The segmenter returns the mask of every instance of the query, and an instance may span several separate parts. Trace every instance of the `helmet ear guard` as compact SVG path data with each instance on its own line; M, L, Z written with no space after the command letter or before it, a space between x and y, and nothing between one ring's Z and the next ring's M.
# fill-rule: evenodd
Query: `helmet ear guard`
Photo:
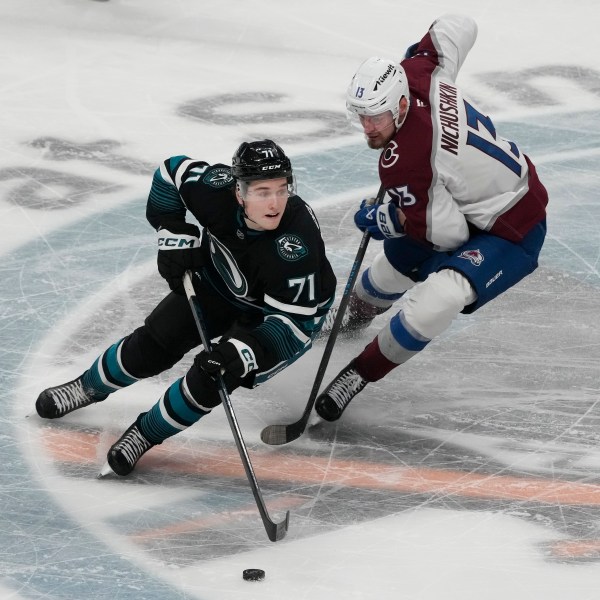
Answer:
M376 116L390 110L397 130L402 124L404 119L400 120L400 100L404 97L410 102L410 96L406 74L402 66L390 60L378 57L371 57L362 63L355 74L347 90L346 99L346 106L350 119L360 115L369 116Z

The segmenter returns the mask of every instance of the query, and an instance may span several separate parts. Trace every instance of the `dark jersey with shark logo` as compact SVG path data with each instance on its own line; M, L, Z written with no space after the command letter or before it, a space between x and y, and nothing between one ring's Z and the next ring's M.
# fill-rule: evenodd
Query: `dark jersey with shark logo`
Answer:
M183 156L176 156L166 160L155 173L147 205L147 219L156 229L175 218L184 220L189 210L203 229L201 247L206 266L201 275L229 302L243 311L263 315L251 334L272 358L270 367L295 359L308 349L334 299L336 279L327 257L317 220L311 208L298 196L290 196L278 228L271 231L256 231L246 227L242 209L234 195L235 183L229 166L222 164L213 165Z

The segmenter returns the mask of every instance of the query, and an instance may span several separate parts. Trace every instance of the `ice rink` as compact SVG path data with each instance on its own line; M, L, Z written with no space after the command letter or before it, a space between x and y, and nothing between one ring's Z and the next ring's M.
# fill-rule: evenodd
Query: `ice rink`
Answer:
M225 0L217 4L186 0L2 0L0 7L0 205L1 222L0 355L1 400L0 599L134 600L441 600L599 600L600 589L600 79L597 2L455 0L448 2ZM336 425L312 422L304 437L286 446L266 447L258 437L266 424L295 422L304 409L324 346L322 341L294 366L257 390L236 392L231 396L269 512L278 521L290 510L289 535L275 544L267 539L222 408L145 455L131 477L96 479L110 445L191 363L193 355L160 377L145 381L55 422L42 421L33 408L40 390L77 377L110 344L133 330L168 289L156 271L155 233L145 219L145 204L154 168L176 153L227 164L240 141L272 136L293 159L301 196L315 208L342 291L361 238L351 219L360 199L378 190L377 155L345 121L344 91L357 65L372 54L399 59L437 17L449 10L468 13L479 23L479 37L457 81L488 111L501 135L515 141L533 161L550 194L549 231L537 271L504 296L469 317L463 316L417 357L359 395ZM340 340L332 356L327 381L374 336L385 321L381 316L361 338ZM241 580L243 568L264 568L267 578L258 584ZM379 246L371 241L366 263Z

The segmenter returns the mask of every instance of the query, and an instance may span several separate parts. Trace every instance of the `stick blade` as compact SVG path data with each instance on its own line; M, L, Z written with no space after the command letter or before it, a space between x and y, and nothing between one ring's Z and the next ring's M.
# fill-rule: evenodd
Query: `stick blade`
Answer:
M261 439L265 444L272 445L281 445L289 443L295 440L301 436L305 427L304 419L300 421L292 424L285 425L283 424L275 424L265 427L260 434Z
M274 425L269 425L262 430L260 435L261 439L265 444L272 445L280 445L288 443L286 433L287 425L273 424Z
M267 534L271 542L281 541L286 536L289 526L290 512L286 511L286 516L284 520L278 523L270 523L271 526L267 529Z

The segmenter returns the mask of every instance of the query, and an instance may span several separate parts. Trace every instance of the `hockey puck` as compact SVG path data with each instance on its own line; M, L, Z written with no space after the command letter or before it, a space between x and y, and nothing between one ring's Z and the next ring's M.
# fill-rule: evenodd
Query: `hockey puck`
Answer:
M247 569L243 571L243 579L247 581L260 581L264 580L265 576L265 571L260 569Z

